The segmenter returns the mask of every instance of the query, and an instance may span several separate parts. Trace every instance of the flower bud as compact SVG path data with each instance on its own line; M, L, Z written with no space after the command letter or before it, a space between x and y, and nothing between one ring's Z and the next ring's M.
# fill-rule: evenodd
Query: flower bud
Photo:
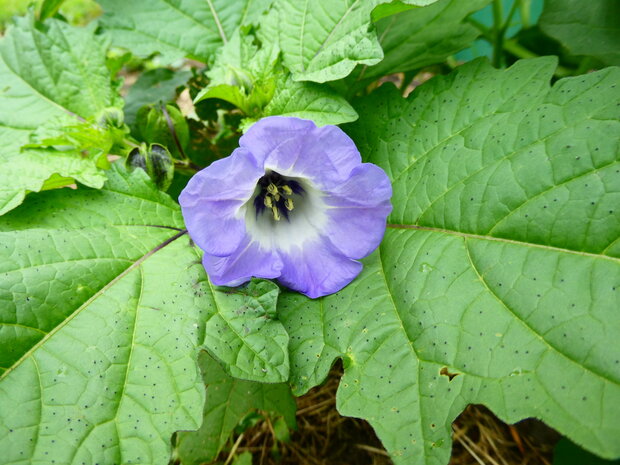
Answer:
M154 182L160 190L165 191L170 187L174 174L174 166L172 158L169 152L164 146L157 144L150 144L147 149L147 145L143 143L138 147L134 148L129 154L126 161L126 165L130 168L139 168L145 171Z

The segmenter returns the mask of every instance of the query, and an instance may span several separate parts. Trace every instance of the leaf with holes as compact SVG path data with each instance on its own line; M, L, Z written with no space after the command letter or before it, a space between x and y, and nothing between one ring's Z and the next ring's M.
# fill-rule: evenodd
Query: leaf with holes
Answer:
M220 47L228 42L238 27L255 23L263 12L268 8L273 0L188 0L181 2L177 0L98 0L104 10L104 15L101 21L104 29L111 33L115 45L129 49L136 55L144 57L157 53L162 55L161 60L166 63L185 57L208 63Z
M54 183L44 184L51 178L71 178L60 185L71 183L73 179L92 187L101 187L106 177L97 167L95 160L73 150L26 150L20 153L20 147L27 143L33 131L51 121L58 119L70 119L79 124L79 120L93 120L108 107L120 106L118 95L111 85L109 72L105 64L106 43L93 34L93 28L75 28L53 18L43 23L35 23L34 16L17 18L0 42L0 145L0 214L19 206L28 191L38 191L44 188L55 187Z
M468 403L485 404L507 423L529 417L538 417L582 446L605 457L620 457L620 345L616 342L620 331L620 94L620 69L613 68L549 84L556 62L546 58L519 62L506 71L496 70L484 61L474 61L418 87L406 100L391 86L384 86L357 104L360 120L346 128L367 161L381 165L393 180L393 211L383 243L366 261L362 275L340 293L313 301L288 292L280 297L279 315L291 335L291 381L297 395L322 382L336 356L343 359L345 371L336 397L340 413L369 420L397 464L447 464L451 448L451 423Z
M234 429L243 418L250 412L257 409L280 413L289 427L293 428L295 424L295 415L296 405L289 388L286 384L275 384L259 383L241 380L230 377L213 359L203 352L198 359L206 386L207 399L203 413L204 419L201 428L195 432L179 432L177 438L177 449L176 454L184 465L200 464L214 460L219 452L225 445Z
M109 173L109 181L101 191L82 189L75 191L59 190L43 193L0 219L0 378L0 446L3 464L47 462L52 456L57 463L168 463L172 432L199 428L205 392L196 365L197 349L203 345L205 322L219 318L222 336L235 330L225 316L248 304L248 297L213 288L207 279L198 253L186 235L179 206L155 187L141 169L128 174L117 164ZM237 344L236 366L267 381L280 381L285 369L273 365L277 357L259 343L262 326L280 324L272 320L262 325L255 324L249 333L252 348ZM206 348L216 353L226 347L211 348L207 340ZM287 338L276 354L286 351Z
M267 22L271 26L269 36L277 39L282 52L284 64L291 70L294 80L308 80L318 82L324 82L343 78L349 74L358 63L369 65L377 64L383 57L382 49L377 40L375 32L371 30L371 12L378 5L389 2L385 0L350 0L335 2L331 0L277 0ZM432 4L437 0L406 0L407 4L421 6Z

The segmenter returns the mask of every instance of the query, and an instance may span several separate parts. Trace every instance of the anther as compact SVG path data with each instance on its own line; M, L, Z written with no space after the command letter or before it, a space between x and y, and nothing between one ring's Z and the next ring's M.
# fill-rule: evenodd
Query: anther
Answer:
M272 208L272 200L271 196L267 195L266 195L264 199L264 205L269 208Z
M292 195L293 191L292 190L289 186L285 184L286 185L282 185L281 188L286 195Z
M267 191L274 196L278 194L278 190L277 186L273 183L270 183L267 188ZM276 200L278 200L277 198Z
M292 211L294 207L294 205L292 199L288 198L287 198L284 203L284 204L287 209L287 210Z
M281 217L280 218L280 213L277 207L276 206L272 206L271 209L272 209L273 217L275 221L279 221Z
M273 195L274 198L277 203L280 200L281 196L277 193Z

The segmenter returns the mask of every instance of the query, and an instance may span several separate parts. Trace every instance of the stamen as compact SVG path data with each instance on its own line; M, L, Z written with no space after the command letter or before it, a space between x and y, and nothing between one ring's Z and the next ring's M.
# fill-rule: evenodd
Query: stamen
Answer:
M277 186L273 183L270 183L267 188L267 191L274 196L278 194L278 190ZM277 198L276 200L278 200Z
M254 204L257 218L266 209L270 210L274 221L279 221L283 219L289 220L289 214L295 207L294 201L291 197L295 195L302 197L306 192L300 183L294 179L284 177L278 173L269 170L265 175L258 180L257 185L258 192L254 200ZM296 197L295 202L298 202Z

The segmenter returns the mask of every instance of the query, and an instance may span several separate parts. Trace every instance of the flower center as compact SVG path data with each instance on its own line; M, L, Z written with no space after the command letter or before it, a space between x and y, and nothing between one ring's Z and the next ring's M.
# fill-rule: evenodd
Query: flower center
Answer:
M281 175L274 171L268 171L265 175L260 178L257 184L258 193L253 201L257 219L267 209L275 221L280 221L282 217L289 221L289 212L293 211L295 207L293 199L293 195L302 196L305 194L305 190L298 181Z

